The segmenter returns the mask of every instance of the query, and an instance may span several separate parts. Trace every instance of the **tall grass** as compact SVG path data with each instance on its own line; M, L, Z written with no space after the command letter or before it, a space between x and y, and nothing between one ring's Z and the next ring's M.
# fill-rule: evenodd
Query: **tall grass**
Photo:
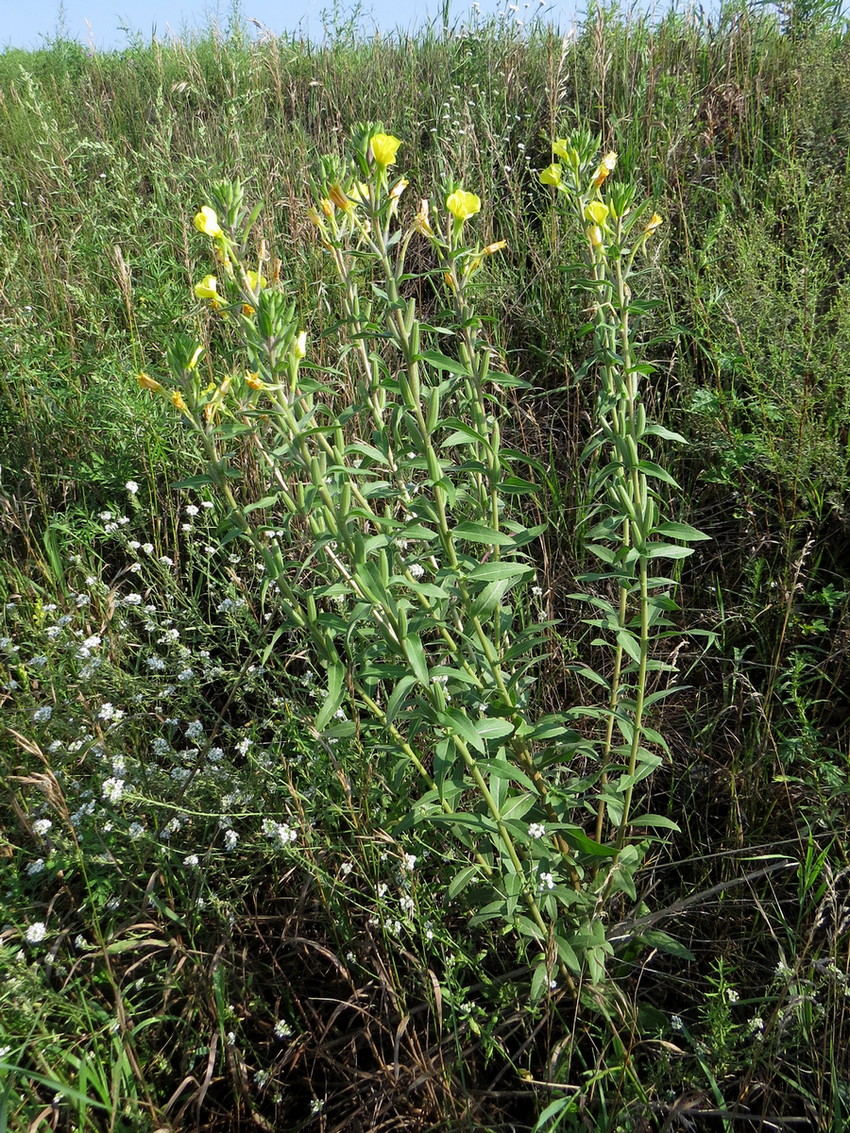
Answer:
M591 11L573 31L505 15L373 38L342 17L324 43L259 34L239 23L171 41L130 39L124 51L96 53L59 36L40 51L0 54L0 353L0 501L5 795L0 836L3 891L0 1128L26 1129L37 1119L64 1128L427 1128L650 1129L679 1121L805 1120L813 1130L843 1129L850 1095L847 1001L848 518L848 187L850 39L833 9L801 4L785 9L725 5L714 15L675 8L655 18L617 7ZM656 368L642 395L649 415L692 442L660 454L685 491L681 519L713 537L675 573L676 625L718 632L713 652L683 635L667 639L683 695L654 702L650 724L670 745L645 807L682 828L647 860L643 890L611 911L609 983L529 1007L530 977L492 925L474 926L441 893L466 862L457 850L431 848L404 829L411 782L392 778L358 731L331 745L313 731L318 699L301 649L280 645L264 659L277 610L257 557L216 544L222 516L193 482L205 460L190 431L134 384L135 371L161 371L176 333L227 350L226 336L189 297L209 265L192 218L215 180L238 177L263 208L257 231L280 256L298 326L310 324L311 360L321 371L337 367L333 274L307 219L308 171L316 153L340 153L356 122L379 117L403 141L411 201L450 178L481 195L480 241L509 243L474 280L474 305L499 368L529 382L528 392L505 391L501 442L539 461L542 488L523 505L525 525L549 524L534 550L540 590L518 614L547 621L534 709L555 712L594 700L588 668L608 680L613 662L572 597L584 555L578 516L585 496L580 455L592 433L597 369L588 363L587 300L560 267L581 260L583 237L537 184L556 137L582 127L619 151L619 166L665 219L645 281L664 301L643 317L639 347ZM243 449L238 471L259 499L262 470ZM416 296L426 320L438 310L426 289ZM411 274L429 266L411 245Z

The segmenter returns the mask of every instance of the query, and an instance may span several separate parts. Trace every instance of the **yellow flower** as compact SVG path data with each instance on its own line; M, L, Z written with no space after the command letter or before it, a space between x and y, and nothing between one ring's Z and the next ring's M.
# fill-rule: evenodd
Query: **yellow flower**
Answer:
M206 276L194 286L194 293L197 298L213 300L217 298L217 280L215 276L210 274Z
M600 247L603 243L603 236L601 228L598 226L593 226L587 229L587 235L590 242L594 248Z
M223 232L219 224L217 216L214 210L207 206L203 206L199 212L194 216L194 224L197 229L208 236L215 238L222 236Z
M173 405L179 410L183 412L187 412L187 407L180 391L175 389L171 394L170 399Z
M657 213L653 213L649 222L644 229L647 234L653 234L663 222L663 218Z
M265 383L260 378L258 372L247 372L246 370L245 377L246 386L254 390L261 390L266 388Z
M296 337L292 346L292 353L297 360L303 359L306 355L307 331L302 329Z
M446 206L456 219L462 222L479 212L481 208L481 200L477 195L459 189L448 196Z
M199 344L195 349L193 354L186 366L187 371L194 371L196 368L199 360L204 348Z
M594 175L592 185L598 189L606 179L615 169L618 155L613 151L608 151L603 157Z
M308 210L307 215L309 220L317 227L321 227L323 223L322 216L312 205Z
M492 255L501 250L507 246L507 240L501 240L487 245L484 249L484 253L487 255Z
M557 163L553 163L545 169L540 172L539 177L540 182L545 185L557 186L561 184L562 174L561 166Z
M552 150L553 154L566 160L570 160L570 156L573 151L569 147L567 139L562 138L557 140L553 143Z
M265 277L257 271L249 270L245 272L249 288L255 295L266 286L266 282Z
M595 225L600 226L606 223L609 213L609 208L603 201L593 201L586 206L585 213L585 219L592 222Z
M401 144L401 140L391 135L380 133L373 135L370 143L373 156L377 164L385 168L395 163L397 151Z
M164 392L164 388L161 383L151 378L147 373L141 372L136 375L136 379L140 387L157 393Z
M242 312L244 316L251 317L255 312L255 308L251 305L247 303L242 305Z

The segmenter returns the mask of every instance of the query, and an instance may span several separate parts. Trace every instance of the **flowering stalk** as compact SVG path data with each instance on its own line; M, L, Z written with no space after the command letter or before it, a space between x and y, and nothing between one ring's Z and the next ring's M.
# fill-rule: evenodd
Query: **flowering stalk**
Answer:
M247 218L240 185L219 184L194 223L212 242L218 271L200 277L194 296L233 330L245 362L212 379L216 364L192 339L176 338L169 350L170 382L140 374L140 385L169 399L203 440L212 482L229 504L233 536L248 539L263 557L267 578L276 588L283 622L265 656L282 633L305 635L327 676L327 695L315 723L330 739L374 731L376 750L391 750L418 773L426 789L404 824L448 825L474 861L448 887L453 897L476 879L495 897L476 914L483 920L499 915L541 949L540 973L557 968L570 984L582 953L599 975L607 946L591 929L596 901L581 888L590 863L607 849L593 844L570 816L576 799L554 789L545 774L546 738L553 735L581 743L564 722L539 724L529 716L528 671L540 649L541 626L517 627L511 593L534 577L524 549L541 532L524 528L508 504L535 488L514 471L519 456L503 450L499 422L499 387L523 384L495 369L470 297L474 275L504 244L470 244L468 230L481 205L476 194L451 185L405 224L398 217L408 180L390 175L401 142L369 124L355 132L351 160L323 157L315 167L310 218L338 277L342 354L352 384L343 399L308 359L307 334L268 269L263 245L254 267L248 267L248 234L256 213ZM439 332L422 321L408 290L406 259L412 240L426 239L434 266L422 278L443 303ZM265 469L269 492L262 500L244 503L232 451L235 440L250 445ZM371 295L361 284L372 273Z
M617 590L616 604L597 594L576 596L591 603L600 614L588 623L607 633L612 652L612 671L607 681L585 668L585 674L608 685L609 695L599 760L602 768L595 834L598 841L604 839L606 814L613 824L616 855L604 891L618 885L633 893L632 881L623 877L623 851L629 834L634 787L655 768L660 758L643 746L647 739L664 749L663 738L645 725L646 707L662 694L647 694L648 673L672 667L651 656L651 646L673 628L669 615L678 608L670 595L673 580L653 573L653 565L664 559L681 559L692 552L688 547L667 542L671 537L685 543L707 538L687 524L664 521L658 483L677 488L674 478L651 459L650 441L654 436L684 444L683 437L647 420L640 392L640 378L654 372L650 364L636 361L631 320L653 306L633 299L629 281L649 241L663 221L647 202L636 207L634 186L610 182L618 157L613 151L594 161L598 143L584 131L554 142L553 155L559 159L540 174L540 181L565 196L585 234L590 276L585 285L593 297L594 347L601 380L597 403L597 428L584 453L589 465L583 533L587 550L602 563L602 571L584 575L581 581L595 583L612 580ZM642 826L653 825L653 816L643 816ZM618 731L624 743L614 742Z

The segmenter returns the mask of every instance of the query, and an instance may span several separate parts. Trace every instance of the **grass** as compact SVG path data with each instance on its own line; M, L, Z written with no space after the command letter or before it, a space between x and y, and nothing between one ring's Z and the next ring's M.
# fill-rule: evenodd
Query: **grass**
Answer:
M0 1129L103 1129L628 1130L792 1127L841 1131L850 1111L847 870L848 396L848 35L834 11L726 6L713 16L674 9L653 20L624 8L593 11L568 35L538 17L518 27L513 14L400 36L367 37L340 16L325 44L251 34L240 25L98 54L59 37L39 51L0 54L0 147L3 153L0 286L0 447L2 763L7 790L0 804ZM541 710L593 702L579 664L608 665L571 597L583 561L575 524L595 391L582 299L560 267L581 258L581 240L535 174L551 161L550 140L580 125L600 134L666 220L639 286L663 301L645 320L641 347L657 367L645 397L649 413L692 442L661 453L685 492L678 517L712 536L675 576L683 635L668 642L686 691L654 705L651 722L670 746L641 803L681 827L642 866L636 897L612 908L613 960L604 983L530 996L534 957L445 891L466 860L461 850L404 824L416 783L368 733L330 741L315 730L321 674L303 643L284 635L265 656L280 611L254 556L236 542L221 547L223 511L205 490L174 486L203 471L203 455L166 406L136 388L134 372L162 368L165 346L181 331L221 349L228 343L191 297L191 285L210 268L192 217L217 177L244 177L250 201L264 201L260 232L280 256L317 365L336 366L332 278L307 220L308 174L317 153L340 152L356 121L379 117L403 141L410 210L426 188L456 178L482 196L481 240L509 242L476 279L475 301L498 359L533 388L505 394L507 443L537 458L546 470L525 522L550 524L534 553L541 593L525 613L553 619L534 696ZM261 496L262 472L245 451L242 481ZM683 636L686 627L718 632L715 649Z

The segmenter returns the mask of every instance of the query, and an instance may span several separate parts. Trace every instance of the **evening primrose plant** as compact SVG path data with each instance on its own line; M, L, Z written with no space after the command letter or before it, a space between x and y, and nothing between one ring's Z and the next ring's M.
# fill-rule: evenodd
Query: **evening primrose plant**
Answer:
M654 305L633 296L630 281L638 275L650 242L663 221L647 201L637 204L634 184L611 181L618 155L611 151L598 158L599 141L584 130L553 143L554 162L540 173L540 182L557 190L584 231L590 275L576 283L589 294L593 335L592 365L599 375L595 430L585 450L586 475L581 529L585 549L601 567L580 577L588 589L575 597L593 606L594 616L587 623L601 632L594 644L607 646L611 653L610 673L604 675L585 667L582 674L607 690L608 704L601 714L603 734L598 756L602 772L595 832L596 840L612 839L617 854L615 875L627 891L633 887L622 864L636 865L639 847L627 843L634 828L655 829L674 826L659 815L632 816L633 789L659 766L665 746L662 735L647 725L647 713L653 704L676 690L669 685L650 692L651 674L675 673L675 667L661 658L663 639L682 632L671 618L679 609L672 595L676 585L664 563L683 559L693 552L687 544L709 538L688 524L666 519L662 491L679 489L673 476L653 459L652 444L658 439L684 445L684 437L648 419L641 397L641 379L653 375L653 365L639 358L633 335L633 324Z
M586 969L599 979L610 947L604 933L604 899L616 891L634 892L627 841L630 786L609 782L613 740L601 755L575 727L588 713L583 709L539 717L532 692L535 668L546 647L547 624L528 620L518 595L536 579L532 553L543 528L525 526L518 504L533 491L533 461L503 444L500 419L506 391L525 384L497 368L473 306L473 279L504 242L482 245L473 234L481 197L456 183L403 211L408 180L394 171L402 143L377 123L356 128L347 157L323 156L313 168L308 215L333 266L337 367L321 369L309 357L308 335L261 242L252 248L249 235L259 210L248 213L240 183L217 183L194 226L209 239L217 270L200 278L194 295L233 331L238 365L222 363L191 338L176 337L168 351L169 379L138 375L141 386L169 398L203 444L209 470L190 484L217 489L230 513L223 540L244 539L258 555L282 616L265 651L264 664L284 649L299 656L325 692L314 725L327 744L353 737L389 768L396 791L412 800L399 829L450 830L468 860L447 886L449 900L468 892L478 922L496 920L536 956L532 990L535 997ZM265 471L266 495L250 499L239 456L247 447ZM602 806L618 816L617 836L604 843L605 826L592 818ZM413 273L407 259L414 240L426 269ZM625 691L619 692L609 716L624 720ZM416 296L424 291L435 314L425 321ZM630 780L648 757L637 742ZM607 535L612 524L599 503L594 514ZM611 227L598 207L594 229ZM596 195L583 208L602 205Z

